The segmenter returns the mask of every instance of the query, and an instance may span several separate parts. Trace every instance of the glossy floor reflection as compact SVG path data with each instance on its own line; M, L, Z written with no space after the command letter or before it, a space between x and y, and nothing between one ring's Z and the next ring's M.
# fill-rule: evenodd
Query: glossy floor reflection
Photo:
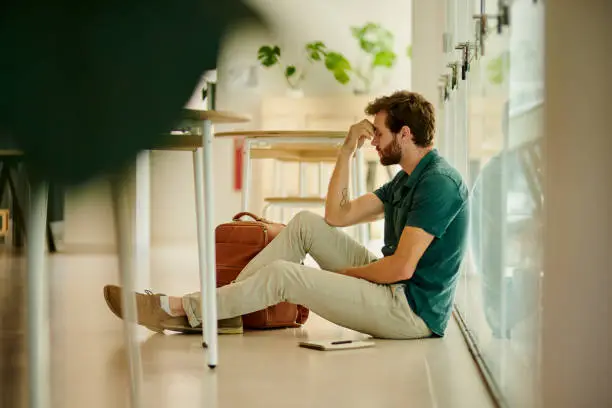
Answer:
M143 359L145 407L187 406L226 407L487 407L493 406L455 322L451 323L447 338L415 341L377 341L376 348L336 352L321 352L297 347L298 339L356 338L362 335L333 325L314 315L302 329L249 332L243 336L220 336L220 364L214 372L205 367L205 350L201 349L199 336L161 335L142 330L140 340ZM102 297L102 285L117 282L117 263L114 254L67 254L51 256L49 264L52 286L52 365L53 407L69 408L128 407L128 391L129 381L122 340L122 324L107 309ZM0 289L1 324L0 328L1 378L1 407L24 407L26 403L23 275L25 271L23 262L5 253L1 260ZM153 250L151 259L152 271L147 287L173 294L179 294L197 287L197 261L195 248L164 248Z

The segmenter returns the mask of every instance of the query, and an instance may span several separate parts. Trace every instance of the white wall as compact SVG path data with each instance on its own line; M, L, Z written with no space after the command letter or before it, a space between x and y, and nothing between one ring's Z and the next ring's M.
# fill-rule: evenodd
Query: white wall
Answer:
M405 55L406 48L411 42L411 0L387 0L377 3L361 0L312 0L308 2L293 0L251 0L253 4L269 17L275 29L270 33L255 31L249 27L239 27L227 35L218 63L218 96L217 109L228 110L252 115L253 121L249 124L216 126L216 130L255 129L259 126L260 105L263 97L285 94L285 83L281 71L260 69L256 58L258 48L265 44L278 44L289 58L295 58L305 43L318 40L343 53L352 61L357 61L359 54L358 45L351 35L349 26L377 22L394 32L396 39L396 48L399 58L388 85L379 89L381 93L410 86L410 62ZM153 152L151 158L152 204L151 213L153 221L151 232L153 244L180 243L196 243L192 158L190 153L178 152ZM77 193L69 193L67 199L65 236L67 243L113 244L110 214L101 208L110 208L108 193L103 184L91 185ZM214 166L216 223L227 222L240 208L240 193L233 189L234 166L233 157L233 144L231 140L215 140ZM337 83L329 72L320 65L311 70L303 86L306 95L351 94L351 88ZM235 79L237 74L250 72L254 73L255 87ZM192 99L192 106L197 105L197 99ZM95 210L96 218L90 217Z
M434 106L438 111L439 105L439 93L437 85L439 76L445 70L445 56L443 52L443 46L442 37L445 30L444 24L445 18L443 0L430 0L426 1L414 1L412 5L412 13L414 17L414 23L412 27L413 51L412 74L414 91L422 93ZM443 121L439 120L438 126Z
M610 117L612 110L609 76L612 65L612 27L610 23L612 3L608 1L590 0L579 2L568 0L551 0L545 4L545 66L546 196L546 215L545 272L543 289L542 366L542 408L595 407L612 407L612 325L610 295L612 288L610 253L612 246L612 222L610 207L612 199Z

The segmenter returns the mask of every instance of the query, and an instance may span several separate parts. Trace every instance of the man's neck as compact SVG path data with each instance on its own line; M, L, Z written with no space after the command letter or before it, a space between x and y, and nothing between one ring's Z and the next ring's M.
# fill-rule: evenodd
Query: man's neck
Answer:
M433 150L433 147L429 147L425 148L417 148L408 152L404 154L402 159L399 164L404 171L409 175L412 173L422 159L424 157L431 151Z

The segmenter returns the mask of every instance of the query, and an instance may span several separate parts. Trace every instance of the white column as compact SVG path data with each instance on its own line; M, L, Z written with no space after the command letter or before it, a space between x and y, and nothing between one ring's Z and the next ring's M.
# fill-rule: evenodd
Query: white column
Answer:
M545 80L546 190L545 273L543 286L542 371L542 406L546 408L595 407L612 407L612 309L612 178L612 139L610 135L612 106L610 73L612 69L612 2L605 0L547 0L545 4Z
M412 82L412 90L420 93L432 103L437 110L439 107L439 92L437 87L438 77L444 70L445 60L443 52L443 38L445 22L445 0L413 0L412 5L412 57L411 62Z

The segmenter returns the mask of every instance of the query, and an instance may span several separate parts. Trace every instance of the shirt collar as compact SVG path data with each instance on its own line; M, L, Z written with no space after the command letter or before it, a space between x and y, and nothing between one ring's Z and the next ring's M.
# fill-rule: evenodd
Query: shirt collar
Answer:
M412 187L421 176L423 172L434 159L438 157L437 149L433 149L425 155L419 162L413 171L408 177L406 183L406 187Z
M429 165L433 160L439 156L437 149L433 149L425 155L419 162L411 174L409 175L402 170L400 171L404 172L400 185L395 190L393 200L394 203L401 201L405 193L405 190L412 188L419 179L424 171Z

